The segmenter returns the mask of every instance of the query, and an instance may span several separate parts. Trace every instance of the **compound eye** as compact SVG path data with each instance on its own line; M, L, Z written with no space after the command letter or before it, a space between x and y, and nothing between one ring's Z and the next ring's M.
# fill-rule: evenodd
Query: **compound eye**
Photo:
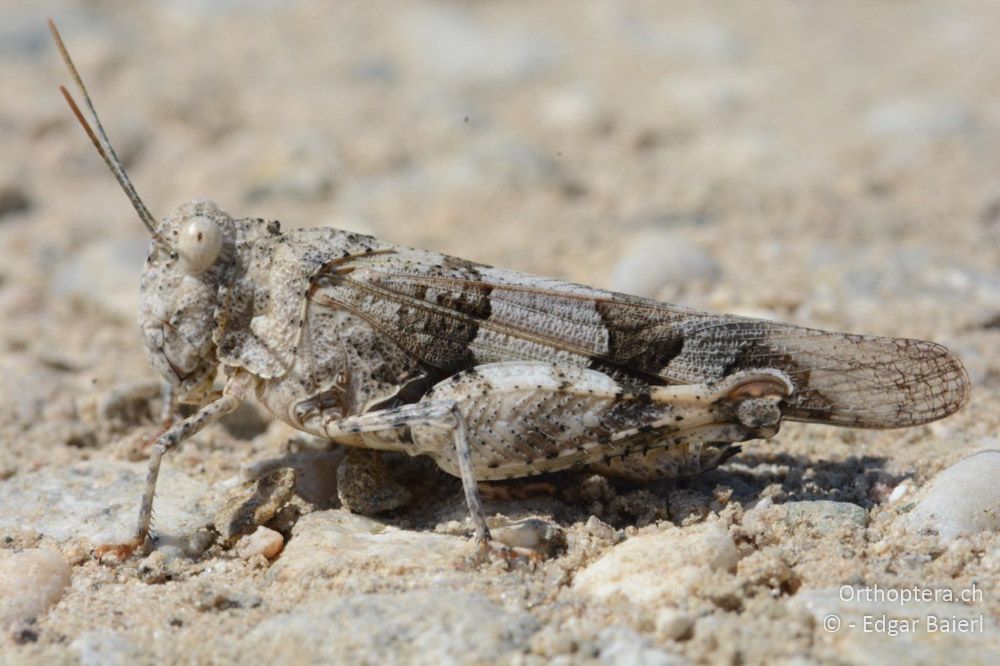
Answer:
M178 244L178 250L187 273L193 276L200 274L212 266L220 254L223 243L223 234L221 229L215 221L205 216L195 216L185 221L181 229Z

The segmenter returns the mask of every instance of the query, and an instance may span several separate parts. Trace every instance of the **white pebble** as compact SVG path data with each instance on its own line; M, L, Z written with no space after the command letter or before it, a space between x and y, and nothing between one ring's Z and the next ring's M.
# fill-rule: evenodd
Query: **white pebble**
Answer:
M550 554L565 548L566 544L566 538L564 532L557 526L540 519L530 518L505 526L496 528L492 530L494 537L497 541L513 548L522 548Z
M938 136L952 135L969 129L972 124L972 118L968 110L960 106L935 100L915 99L898 99L876 107L869 112L866 120L870 132L876 135L905 137Z
M904 481L896 486L891 492L888 498L889 503L893 503L899 500L909 491L909 487L908 483Z
M243 559L247 560L257 555L261 555L270 560L275 558L282 550L284 543L284 538L279 532L260 525L253 533L240 538L236 545L237 554Z
M0 627L8 627L37 618L61 599L70 582L71 576L70 566L59 552L49 549L29 549L0 559Z
M685 293L696 291L705 291L720 279L722 271L718 263L710 256L691 242L685 235L675 232L660 232L641 235L617 261L611 281L611 289L644 297L672 300Z
M961 536L986 531L1000 531L1000 484L996 483L1000 475L1000 449L979 451L963 459L942 471L932 480L925 496L908 515L907 519L910 527L923 532L935 532L946 542Z

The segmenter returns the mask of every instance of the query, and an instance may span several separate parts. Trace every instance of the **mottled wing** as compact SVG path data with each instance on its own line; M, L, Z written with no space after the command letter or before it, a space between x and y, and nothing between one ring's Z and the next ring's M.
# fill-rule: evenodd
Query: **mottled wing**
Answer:
M627 383L700 383L719 379L735 371L750 368L776 368L786 373L797 386L784 409L786 418L859 427L890 428L930 422L955 412L968 400L968 378L960 361L945 348L932 342L853 335L809 329L776 322L706 313L550 279L484 266L429 252L399 248L393 251L346 258L328 267L315 283L311 297L315 305L345 308L361 317L415 357L446 375L482 363L533 360L599 369Z

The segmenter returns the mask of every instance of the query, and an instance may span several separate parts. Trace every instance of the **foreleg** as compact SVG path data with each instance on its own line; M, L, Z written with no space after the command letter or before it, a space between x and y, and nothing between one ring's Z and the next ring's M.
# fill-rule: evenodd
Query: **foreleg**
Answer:
M233 412L244 401L252 378L242 373L232 377L227 384L221 397L203 407L196 413L171 427L158 437L152 449L145 486L135 531L133 538L125 544L98 548L98 556L111 550L125 555L139 547L148 548L151 535L152 509L161 462L166 452L174 448L181 442L227 414Z

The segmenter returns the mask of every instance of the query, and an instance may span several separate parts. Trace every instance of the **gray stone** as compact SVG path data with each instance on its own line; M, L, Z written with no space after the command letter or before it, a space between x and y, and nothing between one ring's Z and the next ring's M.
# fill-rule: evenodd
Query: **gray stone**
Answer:
M672 602L680 602L696 592L709 577L717 577L735 569L739 557L735 543L725 527L718 523L704 523L682 528L670 526L659 532L632 537L578 573L572 586L579 592L601 599L621 594L634 603L659 605Z
M147 470L146 464L105 461L90 461L57 468L51 467L17 475L0 483L0 529L33 529L45 537L60 542L81 538L95 545L121 543L132 537ZM208 485L195 481L166 463L161 470L155 506L155 527L164 547L180 539L184 541L199 528L210 524L218 502Z
M776 536L775 528L777 524L782 525L781 529L793 532L803 529L819 534L831 534L842 529L852 532L866 527L869 521L868 513L864 508L851 503L826 500L803 501L774 504L769 498L765 498L743 515L742 526L745 532L766 541Z
M271 421L267 414L257 405L249 401L243 403L237 410L221 419L220 423L233 437L243 440L250 440L266 431Z
M295 494L303 500L320 508L328 508L334 505L337 491L337 479L339 467L348 447L335 447L331 450L313 449L309 448L300 451L262 460L248 467L243 473L247 479L259 478L272 471L283 468L292 468L295 472Z
M911 137L930 137L954 134L970 129L973 123L971 115L966 108L949 103L925 99L899 99L884 103L869 112L866 119L869 131L877 135Z
M712 257L692 243L684 234L675 232L657 232L644 234L637 238L619 259L613 271L610 286L613 290L645 297L671 301L686 293L706 291L719 280L722 274L722 268Z
M393 663L436 664L493 663L513 653L523 651L538 627L537 621L526 612L507 609L482 596L440 587L397 594L376 594L352 596L307 606L290 613L276 616L260 624L240 641L240 663Z
M290 468L281 468L270 472L247 487L231 491L224 504L214 517L214 525L224 543L233 543L238 537L254 532L257 527L270 521L281 508L291 499L295 485L295 471Z
M9 629L35 620L61 599L70 583L71 575L70 566L59 552L49 549L29 549L16 553L0 554L0 629Z
M1000 476L1000 448L990 448L973 454L959 461L937 474L930 483L925 495L906 517L906 524L910 529L924 533L937 533L944 541L951 541L958 537L986 531L1000 531L1000 485L997 481Z
M413 52L413 61L429 72L446 79L464 81L504 83L518 81L542 71L556 58L555 47L547 40L525 29L505 28L481 19L461 6L436 5L429 7L415 7L403 15L401 26Z
M402 530L344 510L317 511L302 517L296 524L282 555L272 567L270 575L279 580L292 580L320 576L332 577L342 573L385 566L397 571L423 575L434 574L452 574L470 542L461 537L409 530Z
M856 528L863 528L867 526L869 521L868 512L862 507L851 503L826 500L789 502L779 506L785 509L785 520L793 529L802 523L807 523L814 528L821 531L831 531L839 527Z
M337 494L343 507L355 513L366 515L374 515L391 511L406 505L410 501L411 493L396 481L383 460L383 452L374 450L349 447L346 454L337 471Z

